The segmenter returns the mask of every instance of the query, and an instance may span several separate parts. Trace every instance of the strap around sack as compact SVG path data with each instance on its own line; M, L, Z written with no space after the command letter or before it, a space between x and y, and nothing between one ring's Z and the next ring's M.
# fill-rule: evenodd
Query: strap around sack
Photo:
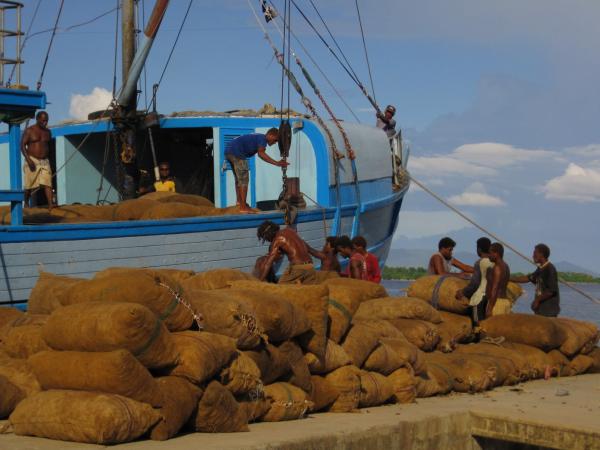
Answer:
M434 308L439 309L439 302L440 304L439 294L441 287L443 283L449 276L450 275L441 275L437 281L433 289L431 303Z

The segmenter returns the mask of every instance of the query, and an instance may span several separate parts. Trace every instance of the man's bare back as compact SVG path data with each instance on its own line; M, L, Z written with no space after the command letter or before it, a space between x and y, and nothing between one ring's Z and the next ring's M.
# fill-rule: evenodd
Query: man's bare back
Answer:
M290 228L286 228L277 232L276 236L271 245L271 249L270 253L275 252L282 253L286 255L291 265L310 264L312 260L306 244L294 230Z

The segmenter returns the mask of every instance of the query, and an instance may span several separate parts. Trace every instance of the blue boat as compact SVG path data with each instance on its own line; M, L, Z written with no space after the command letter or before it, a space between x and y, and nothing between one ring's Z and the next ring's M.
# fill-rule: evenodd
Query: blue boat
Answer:
M9 134L0 137L0 184L0 201L13 203L13 224L0 226L0 305L24 305L41 269L57 274L89 277L98 271L111 266L169 267L199 271L221 267L251 270L257 258L267 252L267 247L256 239L256 227L267 218L283 225L285 216L274 207L282 188L281 170L254 157L250 162L249 204L262 210L259 214L123 222L27 225L19 223L22 161L18 152L19 126L12 124ZM398 221L398 215L408 187L408 177L399 185L393 186L393 168L397 163L406 168L407 154L402 154L399 136L392 141L395 154L393 159L388 136L378 128L359 124L343 123L343 127L356 153L356 160L335 158L333 148L344 148L344 138L333 123L327 123L328 132L315 120L301 116L291 117L292 137L288 173L289 177L298 177L307 206L298 210L295 222L299 233L312 247L320 248L328 235L363 235L366 239L370 250L384 265ZM247 133L262 132L281 124L277 115L245 117L229 114L190 114L161 117L153 131L159 154L168 155L175 175L185 180L196 167L189 158L202 154L203 192L219 207L236 205L233 174L224 159L224 148L230 140ZM111 149L107 160L108 136L114 125L110 120L91 120L87 122L62 125L51 128L54 163L59 170L56 177L56 196L59 204L113 202L120 200ZM25 97L27 92L0 88L0 111L5 112L11 109L7 99L17 92ZM29 115L45 105L45 97L29 107ZM277 150L268 148L267 152L272 154Z

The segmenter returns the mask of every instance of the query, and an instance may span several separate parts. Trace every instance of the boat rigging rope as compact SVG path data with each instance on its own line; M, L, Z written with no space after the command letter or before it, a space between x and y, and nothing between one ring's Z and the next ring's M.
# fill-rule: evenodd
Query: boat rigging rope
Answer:
M156 100L156 96L166 71L171 61L174 51L182 33L183 29L188 17L194 0L189 0L187 8L180 25L177 34L170 51L167 59L163 68L160 76L158 82L154 84L153 95L149 103L149 105L155 104ZM146 109L146 113L149 111Z
M532 259L527 256L492 232L480 225L468 216L426 186L421 182L409 174L410 180L442 204L450 209L462 218L484 233L488 235L523 259L530 263L535 265ZM571 283L563 279L559 275L559 281L566 286L588 299L597 304L600 304L600 300L595 298Z
M371 67L368 54L363 27L358 0L355 0L356 9L360 28L363 46L366 61L367 65L370 82L371 87L371 91L373 94L373 98L376 103L376 97Z
M64 0L61 0L52 33L46 53L43 64L42 69L36 84L36 90L40 91L47 64L53 43L57 30L59 21L63 10L64 4Z

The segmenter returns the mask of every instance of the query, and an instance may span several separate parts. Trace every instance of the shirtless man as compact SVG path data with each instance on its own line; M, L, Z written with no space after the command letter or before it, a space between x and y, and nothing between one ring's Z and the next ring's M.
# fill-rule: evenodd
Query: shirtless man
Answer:
M498 301L502 301L503 303L510 302L507 298L507 288L510 277L510 267L503 261L504 249L500 243L494 243L490 246L489 253L489 260L495 264L493 268L488 269L487 274L487 283L485 300L480 303L486 303L485 310L485 318L491 317L495 306Z
M334 236L330 236L326 238L326 240L323 249L320 251L313 248L309 246L308 249L310 254L321 261L320 271L325 272L333 272L340 273L341 269L339 261L337 257L336 242L337 238Z
M339 254L349 259L349 262L345 272L341 274L342 276L367 281L367 270L365 257L354 248L352 242L348 236L341 236L336 241L336 248Z
M428 275L449 275L453 266L459 269L466 274L473 273L474 269L470 266L453 257L453 251L456 245L455 241L448 237L443 237L438 244L438 252L431 256L428 267ZM457 276L461 276L461 274L453 274Z
M48 144L51 139L51 134L47 127L49 116L45 111L39 111L36 116L36 124L27 128L23 134L21 141L21 151L24 157L25 161L23 168L24 174L25 196L24 195L25 206L28 207L30 198L32 193L39 188L43 188L45 193L49 210L53 209L52 177L52 173L50 163L48 159L49 153L49 149Z
M281 230L279 226L273 222L267 220L260 225L257 231L258 238L263 242L270 242L269 252L262 265L262 269L258 278L263 281L267 279L273 265L282 255L286 255L289 262L289 266L279 280L279 283L286 284L315 284L318 280L306 242L302 240L295 230L289 227Z

